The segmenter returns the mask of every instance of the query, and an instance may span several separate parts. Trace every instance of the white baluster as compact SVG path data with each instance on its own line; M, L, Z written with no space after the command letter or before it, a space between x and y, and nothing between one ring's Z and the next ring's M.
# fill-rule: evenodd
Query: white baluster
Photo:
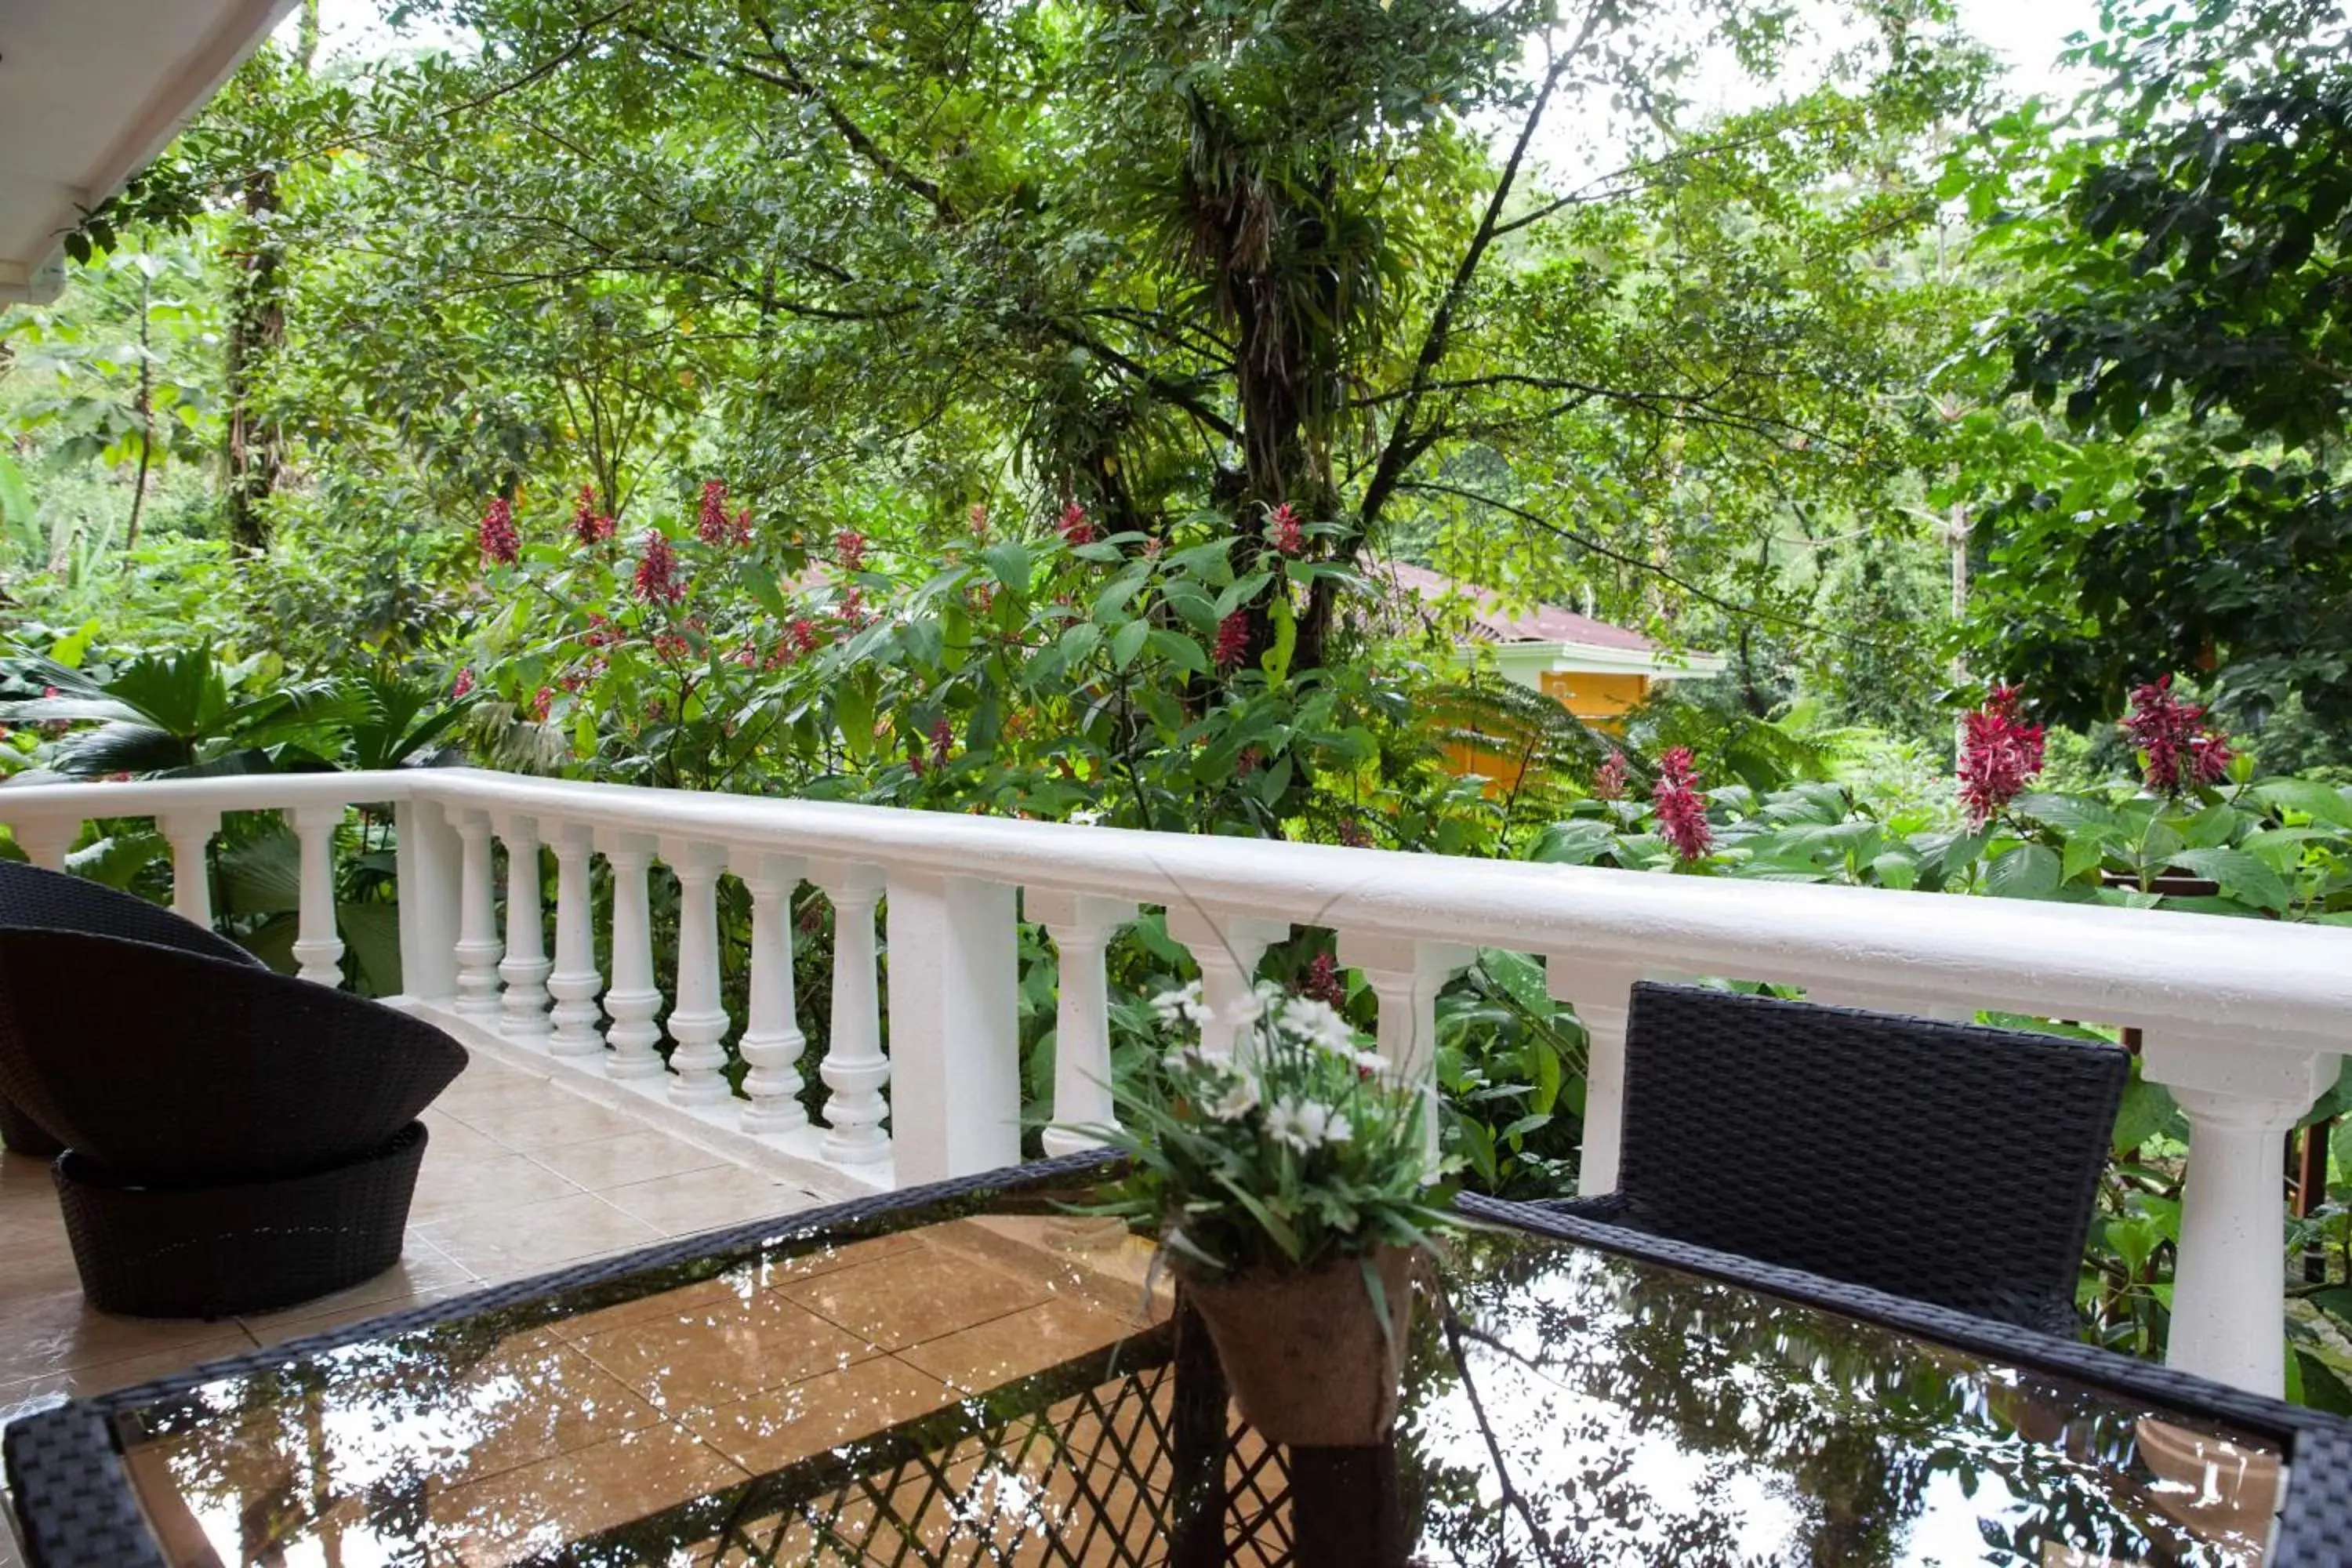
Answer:
M1607 1194L1616 1188L1621 1153L1628 1016L1633 984L1642 977L1641 971L1621 965L1593 963L1568 955L1553 954L1547 958L1548 990L1553 998L1572 1003L1588 1038L1585 1105L1578 1192L1586 1196Z
M690 1105L723 1102L731 1095L724 1072L727 1059L721 1045L730 1019L720 1005L720 969L715 902L716 882L726 858L719 847L688 840L664 839L662 853L679 882L679 936L676 1004L667 1022L675 1045L670 1060L669 1097L674 1103Z
M616 833L604 845L614 885L612 984L604 997L604 1008L611 1020L605 1037L612 1052L605 1060L606 1075L619 1079L661 1076L665 1066L655 1048L661 1036L656 1018L664 1000L655 983L651 946L651 930L646 878L655 846L649 837Z
M796 1068L808 1045L796 1022L793 966L794 935L791 916L791 897L805 872L799 859L765 851L737 851L731 866L751 895L753 908L747 1025L738 1047L748 1068L742 1087L749 1099L740 1116L743 1131L757 1133L786 1133L807 1124L807 1115L798 1098L804 1083Z
M173 909L184 918L209 930L213 922L207 847L221 826L221 814L216 811L181 811L158 816L157 826L171 848L173 869Z
M436 803L411 800L395 803L396 867L403 994L408 997L442 1005L456 995L457 982L454 945L460 921L461 844L443 807Z
M811 878L825 891L833 905L835 926L829 1037L819 1075L829 1089L823 1114L828 1130L820 1146L824 1158L846 1163L872 1163L892 1155L891 1141L882 1125L890 1110L881 1089L890 1081L891 1065L881 1050L874 922L884 883L880 870L870 866L822 864L811 867Z
M504 951L497 933L493 878L492 826L485 812L463 809L456 814L456 826L463 846L460 877L460 925L455 953L457 967L458 1013L480 1019L494 1019L499 1012L499 980L498 966Z
M79 818L42 817L15 820L12 824L12 837L32 865L64 873L70 850L83 826Z
M1167 908L1167 928L1171 937L1188 948L1201 972L1203 1001L1212 1016L1200 1028L1202 1048L1213 1052L1246 1051L1250 1035L1233 1016L1236 1005L1254 991L1257 968L1268 945L1289 938L1291 923L1183 905Z
M603 1016L595 1000L604 983L594 961L590 858L593 849L593 834L585 825L569 824L557 826L548 838L558 867L556 954L545 984L553 999L551 1052L557 1056L582 1057L602 1054L604 1044L597 1027Z
M1018 1026L1018 934L1014 888L977 879L893 868L888 879L887 921L894 1173L901 1185L950 1178L1018 1163L1021 1155L1021 1092Z
M2168 1364L2275 1398L2284 1393L2284 1222L2280 1173L2280 1142L2337 1076L2341 1057L2329 1052L2262 1049L2242 1039L2200 1038L2149 1029L2142 1050L2145 1078L2166 1084L2187 1115L2190 1128L2167 1356Z
M1418 1087L1424 1098L1423 1136L1432 1180L1435 1175L1441 1132L1435 1076L1436 1056L1435 998L1444 984L1475 960L1475 950L1460 945L1342 931L1337 946L1339 963L1362 971L1378 1001L1377 1047L1398 1083Z
M551 1034L549 979L552 966L545 954L539 829L535 818L515 816L502 821L499 835L506 844L508 862L506 942L497 972L505 984L502 1027L509 1037L527 1045L542 1044Z
M1120 927L1135 919L1138 906L1133 901L1034 888L1024 892L1024 917L1044 924L1056 945L1058 983L1053 1124L1041 1135L1047 1154L1061 1155L1097 1146L1100 1141L1074 1129L1115 1126L1105 961L1106 947Z
M299 978L334 987L341 983L341 961L345 947L338 935L331 839L344 819L346 807L339 805L299 806L289 813L299 845L299 898L297 940L291 949L299 965Z

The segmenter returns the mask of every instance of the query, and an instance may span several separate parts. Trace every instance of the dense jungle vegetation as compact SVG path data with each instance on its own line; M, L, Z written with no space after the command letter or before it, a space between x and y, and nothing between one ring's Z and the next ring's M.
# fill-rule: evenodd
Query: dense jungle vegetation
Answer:
M1299 0L1105 5L1089 0L385 0L373 47L328 56L311 0L159 162L68 238L73 278L57 303L0 313L0 773L89 778L470 762L568 776L1640 868L2203 910L2219 917L2352 921L2352 512L2340 468L2352 378L2352 65L2339 8L2313 0L2115 0L2074 51L2079 97L2020 97L1948 0ZM1483 1187L1550 1192L1572 1179L1583 1037L1528 958L1490 952L1442 1001L1449 1147ZM1728 664L1601 731L1458 654L1467 607L1430 609L1383 589L1387 559L1582 611ZM2185 1123L2159 1086L2134 1083L2083 1289L2100 1336L2143 1352L2163 1338ZM2313 1111L2339 1185L2300 1205L2291 1244L2313 1262L2292 1326L2297 1393L2352 1410L2349 1084ZM268 955L291 942L288 839L265 820L234 821L215 850L224 922ZM354 823L341 876L353 983L395 985L383 824ZM1117 949L1120 1037L1147 1055L1150 992L1188 963L1150 918ZM159 889L163 846L131 824L93 826L77 869ZM1038 1093L1051 1081L1052 950L1029 931L1024 1031ZM1269 973L1370 1012L1314 931L1268 956ZM803 889L803 1009L823 1019L826 908ZM1526 768L1508 789L1446 772L1441 749L1466 739ZM1730 75L1740 108L1711 109L1696 84ZM730 910L730 986L740 989L743 908Z

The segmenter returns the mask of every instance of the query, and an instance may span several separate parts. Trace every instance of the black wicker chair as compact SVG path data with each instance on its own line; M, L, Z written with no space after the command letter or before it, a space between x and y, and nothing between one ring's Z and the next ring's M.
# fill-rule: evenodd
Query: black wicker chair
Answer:
M2078 1326L2074 1301L2086 1231L2129 1064L2126 1052L2105 1044L1645 982L1633 989L1618 1188L1607 1195L1544 1205L1561 1213L1727 1251L2031 1328L2071 1335Z
M26 928L73 931L124 937L259 967L259 962L232 942L149 901L87 879L19 863L0 861L0 930ZM48 1160L63 1152L64 1142L0 1091L0 1141L9 1152ZM0 1027L5 1027L5 1011L0 1008Z
M100 1309L148 1316L214 1316L280 1308L356 1283L397 1261L427 1131L415 1117L466 1065L465 1050L439 1030L382 1005L272 973L210 934L142 903L181 946L67 930L0 929L0 1092L68 1146L55 1166L61 1207L86 1295Z

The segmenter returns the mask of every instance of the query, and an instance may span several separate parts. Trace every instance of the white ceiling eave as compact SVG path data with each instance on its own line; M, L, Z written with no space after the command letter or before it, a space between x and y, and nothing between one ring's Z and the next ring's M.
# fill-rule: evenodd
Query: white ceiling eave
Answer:
M1696 652L1672 653L1662 649L1637 650L1571 642L1528 641L1487 645L1497 665L1553 673L1637 674L1662 680L1702 678L1721 674L1727 666L1722 654Z
M163 148L290 10L295 0L7 0L0 5L0 302L51 300L62 284L61 241L87 212L111 195Z

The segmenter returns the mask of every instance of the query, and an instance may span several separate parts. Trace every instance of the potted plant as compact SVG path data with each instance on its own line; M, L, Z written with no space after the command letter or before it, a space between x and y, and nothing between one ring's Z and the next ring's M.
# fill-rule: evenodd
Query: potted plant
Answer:
M1127 1172L1098 1208L1152 1232L1209 1332L1242 1413L1270 1441L1317 1447L1371 1446L1386 1439L1397 1408L1415 1265L1451 1219L1425 1132L1428 1098L1419 1086L1398 1082L1382 1056L1364 1049L1349 1024L1328 1004L1262 987L1228 1017L1233 1049L1203 1048L1200 1026L1211 1019L1197 984L1158 997L1154 1006L1175 1039L1158 1066L1116 1091L1122 1126L1090 1131L1127 1155Z

